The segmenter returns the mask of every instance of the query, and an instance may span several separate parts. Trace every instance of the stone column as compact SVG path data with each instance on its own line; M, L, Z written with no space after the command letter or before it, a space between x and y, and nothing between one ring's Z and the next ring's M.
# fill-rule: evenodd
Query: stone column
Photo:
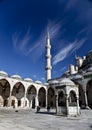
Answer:
M54 96L56 96L56 115L58 112L58 93Z
M9 107L11 107L11 101L10 100L12 91L10 89L9 101Z
M46 91L46 109L48 105L48 91Z
M67 115L69 115L69 106L68 97L69 97L66 93L66 105Z
M80 114L79 109L80 109L79 106L79 98L78 94L76 98L77 100L77 115L79 115Z
M84 79L82 82L82 87L84 91L85 104L85 106L88 110L89 107L88 106L88 101L86 91L86 87L87 83Z
M36 107L39 106L38 95L38 91L35 98L36 103L35 104Z
M86 91L85 89L84 93L85 99L85 103L87 109L88 107L88 103Z
M24 97L23 107L25 107L26 96L26 92L25 90Z

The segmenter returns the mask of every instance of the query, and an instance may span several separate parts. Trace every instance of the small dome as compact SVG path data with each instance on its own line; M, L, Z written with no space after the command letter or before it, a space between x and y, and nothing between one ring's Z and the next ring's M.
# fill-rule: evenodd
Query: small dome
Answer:
M87 72L92 72L92 67L91 67L87 69Z
M56 80L51 80L50 79L49 84L58 84L59 83L58 80L54 79Z
M13 75L10 77L17 79L22 79L21 76L17 75Z
M63 79L59 80L59 83L63 85L75 85L73 81L72 81L68 78L61 78Z
M78 75L73 76L73 79L78 79L82 78L82 75L76 74Z
M35 81L35 83L42 84L42 82L40 81Z
M92 50L91 50L87 53L90 54L92 53Z
M30 78L26 78L23 80L30 82L34 81Z
M0 74L3 75L8 76L8 74L4 71L0 71Z

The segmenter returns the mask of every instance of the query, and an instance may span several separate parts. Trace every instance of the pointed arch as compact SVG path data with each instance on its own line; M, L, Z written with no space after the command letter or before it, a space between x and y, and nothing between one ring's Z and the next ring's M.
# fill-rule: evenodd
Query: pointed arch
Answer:
M22 104L21 105L21 100L24 96L25 92L25 88L23 84L21 82L17 82L14 86L12 92L12 94L11 95L17 98L18 102L18 105L16 106L20 107Z
M37 92L36 87L34 85L30 85L27 90L27 97L29 101L29 107L34 108L35 108L36 104L35 106L35 99Z
M69 94L69 106L77 106L76 93L75 91L71 90Z
M58 97L58 106L66 106L66 102L65 93L62 89L60 92L59 90Z
M50 88L49 86L48 90L47 94L48 93L47 97L48 101L48 106L53 108L54 107L56 106L55 94L55 90L51 87Z
M39 106L41 107L45 107L46 105L46 91L44 87L42 87L39 89L38 96Z
M5 79L0 79L0 94L3 99L4 100L0 100L4 102L0 104L3 104L3 106L8 106L9 105L8 101L9 102L10 91L10 87L11 87L9 82Z
M88 106L92 109L92 79L88 81L86 88L87 98L88 102Z
M82 108L86 107L85 106L85 98L84 91L82 85L77 82L74 83L77 85L78 85L79 95L79 106Z

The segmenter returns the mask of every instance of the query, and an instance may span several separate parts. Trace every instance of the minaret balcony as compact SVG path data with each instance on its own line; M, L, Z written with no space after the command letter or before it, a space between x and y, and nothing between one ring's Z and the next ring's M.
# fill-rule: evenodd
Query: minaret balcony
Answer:
M48 49L51 49L51 45L46 45L47 50Z
M51 58L51 55L46 55L46 58Z
M53 68L50 66L46 66L45 70L46 69L47 70L51 70Z

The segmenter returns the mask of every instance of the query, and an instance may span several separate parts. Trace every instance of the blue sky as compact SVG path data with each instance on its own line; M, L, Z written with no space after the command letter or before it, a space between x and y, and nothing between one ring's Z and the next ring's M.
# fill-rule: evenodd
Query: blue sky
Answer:
M52 74L52 78L58 77L62 75L64 71L68 70L68 65L71 64L75 64L74 59L75 51L78 56L83 56L87 54L92 48L92 0L0 0L0 60L0 70L6 71L10 76L16 74L20 75L24 78L29 77L33 79L34 81L36 80L40 80L45 83L45 64L46 66L45 55L46 33L47 28L49 28L49 33L50 31L52 50L51 48L52 60L52 67L53 65Z

